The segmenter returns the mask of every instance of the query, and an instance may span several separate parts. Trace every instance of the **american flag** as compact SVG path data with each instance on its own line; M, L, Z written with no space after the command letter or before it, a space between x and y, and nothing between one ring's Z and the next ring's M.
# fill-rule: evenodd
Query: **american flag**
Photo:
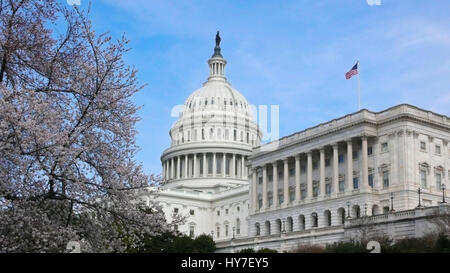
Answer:
M357 74L358 74L358 61L345 75L346 79L350 79L353 76Z

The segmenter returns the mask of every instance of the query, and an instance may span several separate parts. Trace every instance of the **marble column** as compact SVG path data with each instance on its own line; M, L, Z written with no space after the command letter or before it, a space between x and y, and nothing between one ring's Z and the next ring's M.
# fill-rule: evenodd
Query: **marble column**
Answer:
M183 178L184 176L184 178L188 178L189 175L188 174L189 169L188 168L188 164L189 166L188 161L188 155L186 155L184 156L185 160L184 162L185 164L184 168L185 170Z
M262 191L263 197L263 209L266 209L267 207L267 165L265 165L261 168L263 168L263 178L262 176L263 183L263 187Z
M332 145L333 149L333 191L334 193L338 193L339 191L339 169L338 148L338 144L336 143Z
M300 169L301 171L300 164L300 155L296 155L295 158L295 201L298 202L299 202L301 197L300 194Z
M207 160L206 153L203 153L203 163L202 161L203 168L202 177L206 177L208 172L207 169Z
M353 187L353 165L352 146L352 141L348 139L347 144L347 183L346 187L347 191L352 191Z
M236 176L236 154L233 154L230 170L230 177L235 178Z
M253 169L252 178L252 207L254 212L256 212L258 208L257 205L258 196L257 187L257 182L258 184L257 177L257 169L255 168Z
M272 193L273 199L273 207L277 207L279 203L278 196L278 175L277 162L276 160L273 164L272 162L273 168L273 191L272 189L273 195Z
M241 177L242 179L246 179L245 163L245 157L243 154L241 157Z
M172 156L170 166L170 179L174 179L174 159Z
M216 153L213 153L213 168L212 172L214 178L215 176L216 178L217 168Z
M284 167L283 174L284 182L283 186L284 190L283 204L286 205L289 203L289 165L288 167L289 160L290 159L286 158L282 161L284 162Z
M193 169L194 167L193 173L193 177L196 178L198 177L198 173L197 160L197 154L194 153L193 156Z
M223 153L223 157L222 168L222 176L225 177L226 177L226 153Z
M366 191L369 189L368 176L368 155L367 138L366 136L362 136L362 172L361 187L361 191Z
M308 151L307 154L307 198L311 199L313 195L312 194L312 151Z
M177 179L180 179L181 175L180 177L181 163L181 156L178 156L177 159Z
M326 195L325 192L325 154L324 147L322 147L320 149L319 169L319 173L320 183L319 193L321 197L324 197Z

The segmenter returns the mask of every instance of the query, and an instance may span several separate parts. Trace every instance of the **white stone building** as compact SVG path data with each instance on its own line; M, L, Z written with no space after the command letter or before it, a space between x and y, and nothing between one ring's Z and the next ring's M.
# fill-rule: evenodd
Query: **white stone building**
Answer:
M252 118L251 109L244 96L232 87L225 77L226 60L222 56L217 44L214 54L208 61L210 74L203 86L191 94L184 104L184 109L170 131L171 147L165 150L161 157L163 169L163 176L165 183L158 194L158 200L162 203L169 222L174 212L188 217L186 224L175 228L194 237L201 234L213 234L216 240L227 240L247 236L248 226L247 226L250 204L248 196L248 172L246 164L248 157L252 154L252 149L260 144L261 134Z
M216 42L215 53L209 61L210 75L207 81L186 100L184 109L169 133L173 143L161 156L165 183L158 197L170 222L172 213L177 212L188 216L187 224L176 228L195 237L202 233L213 234L219 251L232 251L248 247L267 247L286 250L305 243L326 243L344 239L351 229L349 215L353 220L365 216L372 216L395 222L406 215L413 219L421 213L397 214L401 211L413 211L419 204L418 189L421 188L421 204L426 207L437 206L442 199L441 185L450 183L450 118L406 104L396 106L380 112L373 112L365 109L293 134L272 143L260 145L261 133L252 117L251 110L245 98L228 83L225 77L225 60L220 53L220 48ZM423 229L426 225L416 226L411 219L407 227ZM413 236L422 233L416 232L405 233Z

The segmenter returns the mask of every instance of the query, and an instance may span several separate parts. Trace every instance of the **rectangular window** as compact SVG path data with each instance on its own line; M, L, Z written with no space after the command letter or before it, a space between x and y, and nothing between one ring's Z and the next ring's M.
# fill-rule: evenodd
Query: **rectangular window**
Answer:
M424 170L420 170L420 171L421 187L424 188L428 187L427 186L427 184L426 171Z
M222 168L222 158L216 157L216 174L221 174Z
M228 216L229 211L227 208L225 211L225 212Z
M217 210L217 216L220 216L220 210Z
M307 195L306 190L301 190L301 199L305 199L306 197L306 193Z
M372 155L373 153L373 151L372 146L369 146L368 149L367 154L368 152L368 156Z
M194 238L195 236L195 226L190 226L190 228L189 233L191 238Z
M387 171L385 171L382 173L383 177L383 188L388 188L389 186L389 172Z
M217 227L217 232L216 230L217 234L217 238L221 237L220 236L220 227Z
M381 152L387 152L388 150L388 144L389 143L385 142L381 144Z
M290 191L289 193L289 197L290 201L293 201L295 198L295 192L294 191Z
M441 155L441 147L438 145L436 145L435 148L435 154L440 155Z
M272 206L273 202L273 199L271 195L269 198L268 196L268 200L269 206Z
M192 208L190 211L190 215L194 215L195 213L195 212Z
M330 166L330 158L326 158L325 161L325 166Z
M292 168L293 169L289 169L289 174L290 176L294 176L294 169Z
M314 170L318 168L318 165L316 160L314 163L313 161L312 167Z
M340 163L344 162L344 155L342 154L341 153L338 157L338 162Z
M263 181L262 177L259 177L259 179L258 183L261 184L262 184L262 179Z
M225 225L225 236L227 237L229 233L228 234L229 226L227 225Z
M258 205L261 210L263 204L262 199L259 199L258 201Z
M369 174L368 177L368 182L370 187L373 188L373 174Z
M210 156L208 159L208 174L212 174L213 166L213 160Z
M313 197L317 197L318 195L318 193L319 189L317 184L314 184L313 187Z
M282 204L284 201L284 195L283 194L279 194L278 196L279 204Z
M178 208L174 208L174 213L178 213Z
M345 188L345 181L344 180L340 180L339 183L339 192L344 192Z
M438 192L441 188L442 180L441 178L441 174L440 173L436 173L435 175L436 189Z
M330 195L331 193L331 183L330 185L329 183L325 185L325 191L326 195Z
M353 160L356 160L358 157L358 151L353 151L352 154Z
M354 177L353 180L353 189L358 189L359 187L359 181L358 177Z
M426 143L423 141L421 141L420 144L420 150L422 151L426 151Z

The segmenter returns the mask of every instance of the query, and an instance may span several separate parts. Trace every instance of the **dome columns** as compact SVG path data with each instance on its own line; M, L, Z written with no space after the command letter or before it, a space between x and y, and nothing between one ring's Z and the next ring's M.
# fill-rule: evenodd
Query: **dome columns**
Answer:
M247 180L247 173L245 163L246 157L243 155L235 153L217 152L195 153L180 155L168 158L163 161L163 177L164 181L179 180L193 178L229 178Z

